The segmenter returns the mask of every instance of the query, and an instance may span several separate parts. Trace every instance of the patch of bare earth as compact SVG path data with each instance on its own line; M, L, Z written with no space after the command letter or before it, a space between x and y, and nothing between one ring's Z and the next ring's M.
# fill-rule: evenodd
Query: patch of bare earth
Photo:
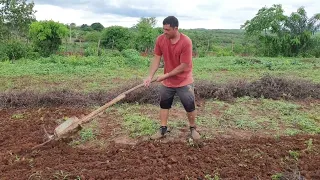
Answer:
M84 115L90 112L88 109L80 108L58 107L54 108L14 109L0 109L0 165L1 179L74 179L78 178L87 179L202 179L206 176L218 175L222 179L270 179L275 173L282 173L289 177L295 177L299 174L308 179L320 179L320 135L302 135L289 137L269 138L271 137L250 136L238 134L238 138L219 136L203 141L203 146L195 146L185 141L172 139L166 142L145 140L130 144L126 143L131 141L121 134L117 134L114 130L120 128L120 123L114 113L110 112L102 115L97 119L99 131L96 141L108 142L99 146L86 145L72 146L68 143L72 140L54 142L32 151L32 147L42 142L44 133L41 127L44 124L49 133L56 127L63 117L78 116ZM299 152L298 161L291 156L289 151ZM307 146L306 142L312 140L312 145ZM184 115L176 114L177 118Z
M250 133L242 130L228 129L218 132L207 127L200 127L200 132L209 132L214 136L203 140L201 146L185 141L189 130L186 125L175 126L166 140L158 141L152 141L145 137L134 139L130 138L122 128L121 118L116 112L110 111L96 118L94 127L98 132L94 140L76 145L71 143L79 139L79 133L63 141L53 142L35 150L30 149L43 142L45 137L42 126L50 133L67 117L75 116L80 117L91 112L87 107L94 105L100 106L113 99L120 93L142 82L137 81L107 92L80 93L68 90L48 92L44 94L28 91L14 93L8 92L0 93L0 157L0 165L1 179L103 179L202 179L209 175L217 175L222 179L270 179L273 174L281 173L290 179L299 178L299 174L307 179L320 179L320 135L301 135L286 137L274 137ZM318 103L320 91L319 84L314 84L307 82L286 80L267 76L255 82L238 81L232 84L218 86L204 82L200 82L196 85L197 105L200 111L204 111L206 98L216 98L222 100L231 100L236 97L246 96L296 100L304 99L302 103ZM153 84L150 89L141 88L129 94L122 102L133 102L157 104L158 100L158 84ZM187 119L184 110L172 111L170 117L171 121ZM158 117L157 113L149 110L140 112L154 118ZM223 109L213 111L213 115L220 117Z

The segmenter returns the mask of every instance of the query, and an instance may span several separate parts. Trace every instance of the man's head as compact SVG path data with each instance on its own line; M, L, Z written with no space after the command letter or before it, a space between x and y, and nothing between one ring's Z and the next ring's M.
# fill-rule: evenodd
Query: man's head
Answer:
M175 37L177 35L178 31L178 29L179 23L177 18L173 16L170 16L166 17L163 21L163 30L166 37L170 39Z

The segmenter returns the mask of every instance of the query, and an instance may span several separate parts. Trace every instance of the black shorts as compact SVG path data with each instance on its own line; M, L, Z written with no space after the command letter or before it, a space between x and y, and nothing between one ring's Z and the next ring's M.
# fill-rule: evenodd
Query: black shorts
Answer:
M176 88L168 87L161 85L160 92L160 107L163 109L170 109L172 105L175 94L177 94L179 97L182 104L187 112L191 112L195 110L195 104L194 85L192 84L190 84L185 86Z

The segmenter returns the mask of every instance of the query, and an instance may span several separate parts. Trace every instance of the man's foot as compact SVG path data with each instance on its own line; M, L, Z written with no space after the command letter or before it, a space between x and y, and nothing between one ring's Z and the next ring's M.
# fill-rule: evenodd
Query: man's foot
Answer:
M198 131L197 131L195 127L190 127L191 138L194 140L198 140L202 137L201 136Z
M153 140L159 139L165 137L168 131L167 128L167 126L161 126L159 130L153 135L151 137L152 141Z

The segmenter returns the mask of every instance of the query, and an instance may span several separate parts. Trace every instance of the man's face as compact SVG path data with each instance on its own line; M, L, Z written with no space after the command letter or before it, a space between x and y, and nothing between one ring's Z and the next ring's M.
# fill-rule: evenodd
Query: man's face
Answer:
M163 29L165 36L169 39L173 38L175 35L178 28L176 27L174 28L169 26L171 25L167 24L165 25L163 25Z

